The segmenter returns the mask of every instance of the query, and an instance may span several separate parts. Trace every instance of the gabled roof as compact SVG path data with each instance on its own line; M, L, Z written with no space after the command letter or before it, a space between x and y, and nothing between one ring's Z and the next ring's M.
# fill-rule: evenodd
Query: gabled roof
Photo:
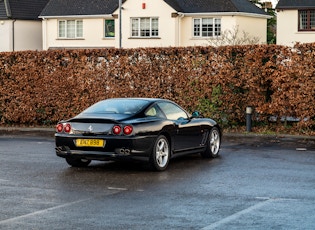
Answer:
M266 15L265 11L259 8L255 5L247 0L163 0L167 3L172 7L178 12L187 13L203 13L226 12L238 12L256 14L261 14Z
M226 12L241 12L245 13L267 15L264 11L253 4L247 0L164 0L167 4L171 6L175 11L182 13L203 13ZM118 7L119 0L115 0L50 0L42 12L40 16L42 17L49 16L62 16L85 15L105 15L112 14ZM127 0L123 0L122 2L129 1Z
M278 5L277 3L276 9L296 9L315 8L315 0L279 0Z
M105 15L112 14L119 6L119 0L50 0L49 2L43 10L40 15L41 17L48 16L61 16L82 15ZM121 1L125 2L126 0Z
M12 19L31 20L38 20L38 17L45 6L49 0L0 0L0 18L3 19Z

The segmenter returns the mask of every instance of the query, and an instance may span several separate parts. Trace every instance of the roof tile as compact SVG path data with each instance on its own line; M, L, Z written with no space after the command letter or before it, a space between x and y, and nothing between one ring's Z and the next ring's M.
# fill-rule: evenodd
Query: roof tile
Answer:
M0 2L0 18L22 19L33 20L38 20L38 17L45 6L49 0L3 0L1 1ZM9 9L6 10L6 5Z
M293 9L310 8L315 8L315 0L297 0L279 0L279 1L276 7L278 9Z
M247 0L163 0L168 4L175 10L178 12L187 13L200 13L223 12L241 12L259 14L266 14L263 10L259 8ZM49 2L42 12L40 16L51 16L86 15L111 14L118 8L118 0L91 0L87 1L85 0L50 0ZM124 3L127 0L123 0Z

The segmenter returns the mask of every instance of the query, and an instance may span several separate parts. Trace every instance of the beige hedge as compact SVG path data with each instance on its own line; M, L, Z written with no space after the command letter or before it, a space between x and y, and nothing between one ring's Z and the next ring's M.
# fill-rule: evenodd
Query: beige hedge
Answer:
M216 47L162 48L75 50L30 51L6 53L0 53L0 124L19 125L48 125L55 124L58 120L70 118L91 104L102 99L116 97L159 97L174 100L190 111L198 109L206 116L212 117L227 125L244 123L244 113L246 106L254 106L256 113L255 119L266 121L271 114L278 117L291 116L301 118L297 128L314 128L315 100L315 44L299 44L292 48L274 45L260 45Z

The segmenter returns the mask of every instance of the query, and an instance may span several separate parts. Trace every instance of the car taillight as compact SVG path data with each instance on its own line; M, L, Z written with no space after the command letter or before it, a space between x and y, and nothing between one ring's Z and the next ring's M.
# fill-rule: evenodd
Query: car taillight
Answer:
M70 124L66 124L64 127L64 132L69 133L70 133L71 129L71 125Z
M133 127L129 125L125 126L123 129L123 133L126 135L130 135L132 133L133 129Z
M122 134L126 135L130 135L132 133L133 129L134 128L130 125L127 125L122 128L123 127L119 125L115 125L112 129L113 134L118 135Z
M57 123L56 130L56 131L60 133L61 132L63 131L63 124L59 123L58 125Z
M119 125L115 125L112 130L115 135L119 135L121 132L121 127Z

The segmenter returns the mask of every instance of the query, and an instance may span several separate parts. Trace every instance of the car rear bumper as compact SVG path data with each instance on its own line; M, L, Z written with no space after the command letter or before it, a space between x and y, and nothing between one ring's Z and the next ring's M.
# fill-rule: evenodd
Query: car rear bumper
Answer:
M69 157L82 158L92 160L110 160L131 159L144 161L148 160L152 151L153 143L156 137L152 136L130 137L115 138L104 136L91 137L73 136L55 134L56 149L56 155L65 158ZM81 139L84 138L88 138L103 139L106 143L104 147L78 147L74 144L76 139Z
M68 148L66 147L68 146L60 146L55 148L56 150L56 155L63 158L71 157L78 158L82 158L90 160L98 160L102 161L113 160L119 160L130 159L143 161L147 161L149 160L149 156L150 155L145 152L136 151L127 149L117 149L117 151L113 152L89 151L91 150L72 150Z

